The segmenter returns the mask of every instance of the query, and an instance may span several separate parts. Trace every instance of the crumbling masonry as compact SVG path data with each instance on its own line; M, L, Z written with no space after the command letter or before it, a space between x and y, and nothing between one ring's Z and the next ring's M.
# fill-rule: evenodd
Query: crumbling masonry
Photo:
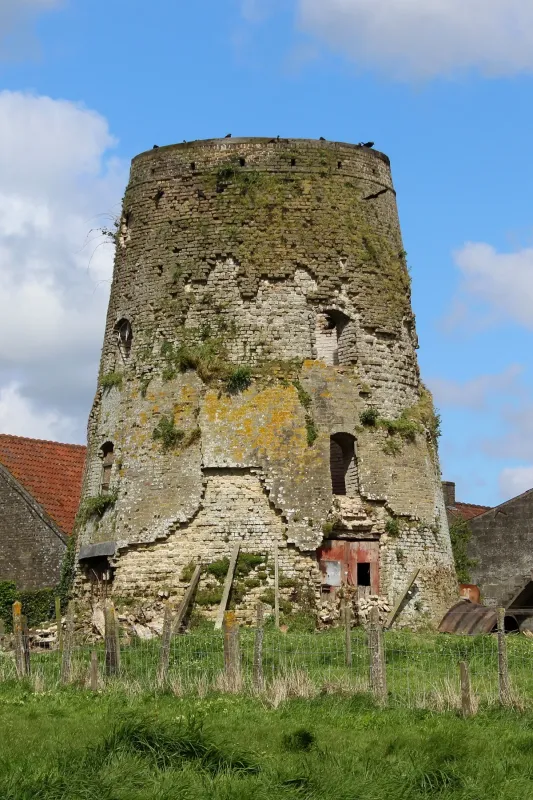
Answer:
M206 565L196 604L210 614L221 595L220 577L236 541L244 554L231 599L244 619L259 598L272 602L272 550L279 545L283 611L312 610L331 620L343 588L353 601L378 594L389 606L401 594L414 570L421 568L413 590L397 617L400 625L436 621L456 599L457 589L440 480L436 441L438 425L429 394L420 381L408 275L388 157L362 146L314 141L255 138L199 141L155 149L135 157L116 235L116 258L97 392L89 420L88 453L79 528L75 590L80 598L94 597L102 588L119 603L156 604L163 598L180 599L196 562Z

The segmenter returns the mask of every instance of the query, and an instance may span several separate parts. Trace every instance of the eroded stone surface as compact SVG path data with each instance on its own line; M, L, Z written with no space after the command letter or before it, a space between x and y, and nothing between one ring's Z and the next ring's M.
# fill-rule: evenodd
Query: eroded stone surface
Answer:
M110 441L115 449L111 485L114 501L101 517L93 515L79 531L79 544L116 541L108 591L117 599L157 605L161 589L174 601L184 595L191 561L208 564L228 556L238 540L244 552L265 554L265 564L252 570L237 606L244 617L272 586L271 568L274 545L279 544L285 601L301 606L302 586L307 586L306 603L318 609L323 599L316 550L326 538L379 540L381 606L393 603L415 568L421 569L413 595L399 614L399 623L436 620L454 600L457 591L439 474L431 399L420 382L409 284L388 160L382 154L354 146L304 141L235 140L191 143L148 152L134 159L122 214L101 367L101 381L91 413L84 499L99 495L102 482L101 445ZM330 469L330 436L343 432L355 438L356 466L347 496L333 496ZM78 570L76 585L79 596L95 596L95 584L86 565ZM380 420L412 419L416 427L398 434ZM237 365L245 368L246 380L235 388L228 381ZM120 340L120 320L131 322L132 344ZM378 424L362 424L360 415L372 408ZM217 589L212 578L203 576L199 591ZM170 439L154 438L163 425Z

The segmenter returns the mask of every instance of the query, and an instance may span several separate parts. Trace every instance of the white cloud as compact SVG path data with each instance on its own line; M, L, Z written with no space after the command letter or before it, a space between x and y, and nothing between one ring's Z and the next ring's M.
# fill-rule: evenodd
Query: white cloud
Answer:
M32 37L32 25L36 17L42 13L62 5L63 0L0 0L0 56L13 56L20 57L25 54L35 43Z
M472 303L483 303L487 310L484 316L484 323L489 324L494 322L511 320L533 330L533 248L526 248L513 253L498 253L490 244L469 242L453 254L455 261L462 275L462 281L454 310L447 321L447 328L469 316Z
M114 248L95 232L87 245L88 230L106 224L106 218L98 215L117 210L126 176L124 165L107 155L115 143L104 118L73 103L18 93L4 92L0 94L0 389L22 397L31 413L11 416L12 402L0 418L0 431L21 433L22 422L28 420L28 432L35 428L29 419L40 418L45 429L70 430L77 440L84 440L87 413L95 386Z
M341 51L360 65L379 69L400 78L415 77L427 78L463 70L475 69L490 75L505 75L533 71L533 0L297 0L299 27L323 40L334 49Z
M520 394L520 388L517 381L518 377L523 373L523 367L516 364L510 366L501 373L489 375L481 375L464 382L460 382L442 378L433 378L428 380L428 384L433 393L438 406L456 406L478 410L485 408L489 399L493 399L496 394L503 392L507 394Z
M20 393L20 386L15 381L0 389L0 432L4 432L36 438L51 440L70 441L75 434L76 424L74 420L52 411L43 412L36 409L32 403Z
M533 466L524 466L520 467L508 468L503 469L499 477L499 486L501 495L505 498L509 499L533 488Z

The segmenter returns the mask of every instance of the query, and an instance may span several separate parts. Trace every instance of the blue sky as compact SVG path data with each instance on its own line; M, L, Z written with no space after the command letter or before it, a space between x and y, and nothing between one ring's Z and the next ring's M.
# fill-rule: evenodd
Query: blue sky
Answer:
M0 431L81 442L95 386L113 250L95 231L119 207L131 156L154 145L227 134L314 137L355 142L371 139L391 158L406 249L411 270L423 376L433 390L442 418L441 458L444 478L456 480L460 499L493 505L533 485L533 375L531 356L533 321L533 212L529 188L533 183L532 134L533 0L445 0L428 9L427 0L220 0L121 2L117 0L0 0Z

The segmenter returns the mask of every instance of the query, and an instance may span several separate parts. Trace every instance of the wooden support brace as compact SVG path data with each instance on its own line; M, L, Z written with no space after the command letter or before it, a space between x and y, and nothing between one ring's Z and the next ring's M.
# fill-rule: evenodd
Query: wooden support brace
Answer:
M214 628L219 631L222 627L231 589L235 570L240 548L240 543L237 543L234 547L232 552L228 569L225 580L222 598L219 607Z

